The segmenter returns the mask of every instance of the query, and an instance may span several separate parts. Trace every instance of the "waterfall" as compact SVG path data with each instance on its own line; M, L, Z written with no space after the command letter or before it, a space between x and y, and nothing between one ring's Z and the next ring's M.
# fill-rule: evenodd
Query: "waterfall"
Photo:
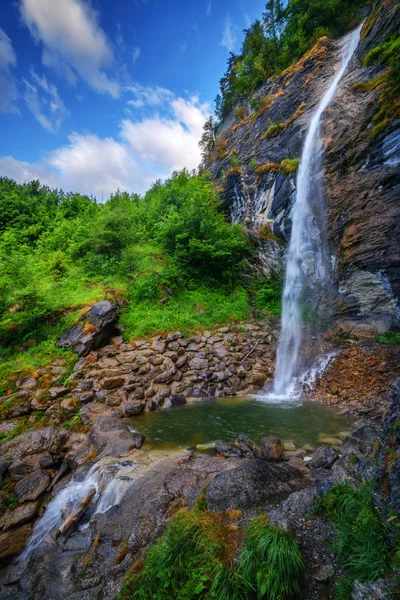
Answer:
M94 514L101 514L119 503L124 492L123 485L121 478L116 479L113 471L118 471L119 475L133 469L129 460L127 470L118 465L113 466L96 464L91 467L82 482L73 480L53 498L47 507L43 515L37 522L24 550L17 558L17 562L21 562L29 558L31 554L52 532L60 527L68 514L74 510L82 499L94 488L95 494L90 504L94 509Z
M293 208L291 237L288 251L285 282L282 303L281 335L278 347L272 397L280 399L296 396L297 372L297 363L302 335L302 310L301 303L310 260L313 258L313 233L315 229L312 205L319 201L321 210L323 197L322 190L322 170L321 166L322 144L320 136L321 130L321 116L333 98L337 87L358 44L362 25L342 39L342 52L340 69L319 104L308 129L296 182L296 201Z

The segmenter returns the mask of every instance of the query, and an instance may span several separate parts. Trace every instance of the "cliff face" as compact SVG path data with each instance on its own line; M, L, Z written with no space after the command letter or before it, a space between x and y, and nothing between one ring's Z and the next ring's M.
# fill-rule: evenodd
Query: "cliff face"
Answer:
M334 299L331 309L335 318L359 329L383 331L400 324L400 184L400 119L394 119L376 136L371 135L373 117L379 108L379 88L365 94L353 89L355 83L369 81L384 72L387 67L378 63L365 67L362 62L368 52L398 32L400 23L400 7L397 1L376 3L373 12L366 17L359 45L340 83L333 101L323 115L324 173L324 207L311 226L316 228L316 253L319 236L325 231L331 260L329 267ZM215 147L206 164L221 188L222 196L234 222L242 223L259 239L259 255L265 270L278 268L284 256L291 229L291 214L296 195L296 159L300 158L308 125L322 96L340 65L342 41L321 38L309 53L279 76L269 80L248 101L244 101L218 128ZM316 309L321 303L321 298L313 298L312 304Z

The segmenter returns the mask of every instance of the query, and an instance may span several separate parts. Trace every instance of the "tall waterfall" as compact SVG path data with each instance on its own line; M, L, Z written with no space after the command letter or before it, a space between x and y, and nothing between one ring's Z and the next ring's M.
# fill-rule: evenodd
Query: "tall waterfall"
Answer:
M306 279L307 263L313 250L313 218L312 204L322 203L323 199L322 188L322 170L321 166L322 145L320 137L321 127L321 116L333 98L337 87L358 44L362 25L346 36L342 42L342 52L340 69L319 104L315 114L312 119L308 130L302 154L296 183L297 193L292 215L292 232L288 251L285 282L282 303L282 313L281 334L278 348L273 389L273 395L277 397L289 397L295 394L295 389L297 381L297 363L302 335L302 310L301 303Z

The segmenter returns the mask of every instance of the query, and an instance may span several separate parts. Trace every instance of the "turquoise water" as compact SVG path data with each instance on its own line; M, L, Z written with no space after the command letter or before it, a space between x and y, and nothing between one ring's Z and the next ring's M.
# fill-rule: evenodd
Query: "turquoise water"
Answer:
M353 419L346 416L340 416L337 410L331 407L309 401L298 405L269 404L255 398L235 398L218 399L212 402L190 404L180 407L145 413L132 418L132 423L135 428L146 435L146 439L156 446L183 448L194 448L199 444L208 444L220 438L228 442L234 441L239 434L244 433L257 443L266 435L278 435L284 442L291 441L298 446L308 445L317 446L323 442L322 436L333 437L352 428Z

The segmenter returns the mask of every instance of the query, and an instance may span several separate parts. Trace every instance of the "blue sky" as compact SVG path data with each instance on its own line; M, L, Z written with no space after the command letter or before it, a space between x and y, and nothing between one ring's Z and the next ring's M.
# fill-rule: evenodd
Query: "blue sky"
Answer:
M229 50L238 51L243 39L243 30L262 13L265 1L248 0L37 0L2 0L0 16L0 173L21 182L37 178L49 185L105 198L118 188L143 193L156 178L166 178L175 168L196 168L200 158L198 143L204 121L212 109L220 78L224 73Z

